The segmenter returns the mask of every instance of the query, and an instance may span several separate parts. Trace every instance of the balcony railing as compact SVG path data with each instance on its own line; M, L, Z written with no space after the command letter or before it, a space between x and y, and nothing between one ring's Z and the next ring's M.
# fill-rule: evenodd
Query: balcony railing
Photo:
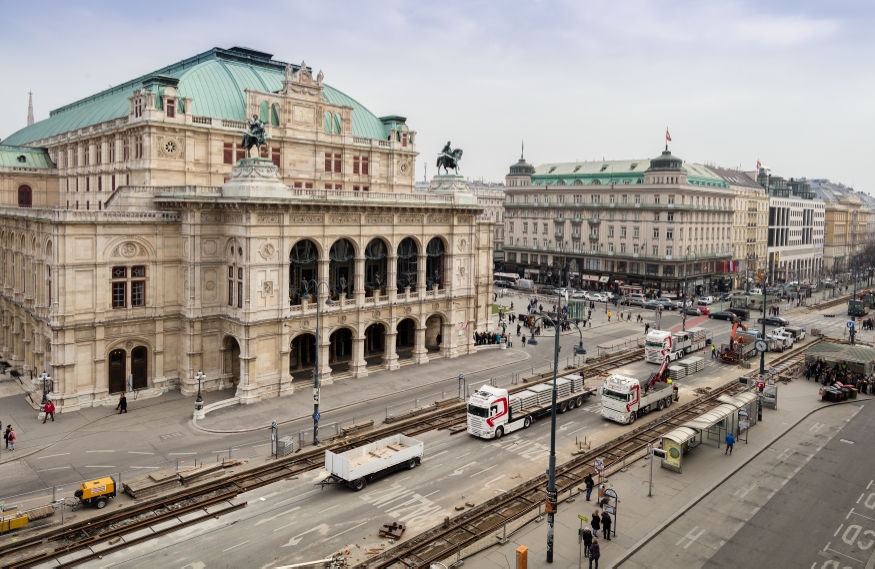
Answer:
M575 217L570 219L571 223L575 225L579 225L582 224L583 220L583 219L579 217Z

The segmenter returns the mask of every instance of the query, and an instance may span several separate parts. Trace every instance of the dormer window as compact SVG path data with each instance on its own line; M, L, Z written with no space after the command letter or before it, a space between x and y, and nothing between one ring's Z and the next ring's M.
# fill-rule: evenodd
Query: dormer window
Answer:
M176 103L175 99L169 98L166 101L165 109L167 118L175 118L176 108Z
M609 166L608 164L604 164L600 169L600 172L604 172L608 167Z
M141 98L137 98L134 102L134 117L138 118L142 117L143 111L143 102Z

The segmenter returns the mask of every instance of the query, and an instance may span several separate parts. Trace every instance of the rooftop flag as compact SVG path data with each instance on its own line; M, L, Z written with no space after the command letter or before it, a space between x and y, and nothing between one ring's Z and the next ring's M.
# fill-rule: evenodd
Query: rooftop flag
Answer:
M671 142L672 140L667 126L666 133L666 140L667 142Z

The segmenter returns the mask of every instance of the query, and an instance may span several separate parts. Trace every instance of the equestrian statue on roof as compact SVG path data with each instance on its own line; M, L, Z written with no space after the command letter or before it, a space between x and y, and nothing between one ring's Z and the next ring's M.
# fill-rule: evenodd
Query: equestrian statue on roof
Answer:
M459 162L463 154L463 150L459 148L452 150L451 147L451 142L448 141L442 150L437 161L438 175L442 166L447 174L449 169L454 169L456 174L458 173Z
M250 150L254 145L259 153L262 146L266 146L265 123L259 119L257 113L246 123L250 131L244 131L242 139L241 145L245 150L247 158Z

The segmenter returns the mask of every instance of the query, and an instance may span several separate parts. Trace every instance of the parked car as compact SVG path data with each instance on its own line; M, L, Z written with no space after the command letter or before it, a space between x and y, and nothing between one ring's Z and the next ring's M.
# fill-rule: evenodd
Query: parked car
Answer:
M700 306L698 307L702 315L710 315L711 311L709 307L705 306Z
M629 295L628 300L628 304L634 306L643 306L646 300L643 294L634 293Z
M657 302L654 300L649 300L642 305L642 308L650 310L655 310L659 309L662 305L662 304Z
M780 326L787 326L790 324L788 320L781 317L775 316L767 316L764 318L758 318L756 322L762 324L764 320L767 325Z
M609 291L604 291L606 292L600 293L609 300L613 299L614 295L613 293Z
M685 313L688 315L698 316L703 314L701 311L700 307L688 305L685 310Z
M582 299L586 298L586 293L582 291L575 290L572 294L571 297L577 299Z
M721 312L711 313L708 318L716 319L720 319L727 320L733 322L739 319L739 317L733 313L728 311L723 311Z
M750 316L750 310L743 308L728 308L727 311L732 312L738 316L743 320L748 320Z
M601 295L603 294L597 293L589 293L584 297L587 299L593 301L601 302L605 301L605 297Z
M713 304L714 300L713 297L709 296L703 296L698 299L698 304L701 305L705 306Z
M749 292L750 295L761 295L763 294L761 289L757 288L751 288Z
M651 301L662 305L663 309L668 310L676 310L676 307L670 299L664 298L658 298Z

